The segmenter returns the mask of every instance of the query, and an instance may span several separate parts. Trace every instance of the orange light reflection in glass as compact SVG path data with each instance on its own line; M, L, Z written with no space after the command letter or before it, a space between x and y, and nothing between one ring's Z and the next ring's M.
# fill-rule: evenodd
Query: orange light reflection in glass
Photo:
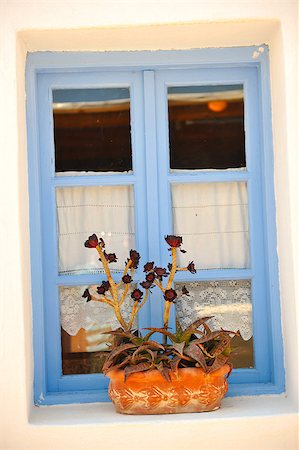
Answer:
M213 101L209 101L208 103L208 107L211 111L216 112L220 112L224 111L227 107L228 106L228 102L223 100L217 100Z

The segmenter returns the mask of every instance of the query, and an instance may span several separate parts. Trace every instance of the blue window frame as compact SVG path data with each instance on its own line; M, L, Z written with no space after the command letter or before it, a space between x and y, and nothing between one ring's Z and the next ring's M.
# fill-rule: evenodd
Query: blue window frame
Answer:
M163 236L172 232L171 189L173 185L197 183L245 182L248 190L248 218L250 233L250 266L245 268L200 269L196 275L178 273L177 281L232 280L250 280L252 293L255 368L236 369L231 376L229 395L252 395L283 392L284 378L276 241L270 94L269 87L268 50L265 46L226 49L207 49L187 51L173 51L118 53L62 53L36 52L28 55L26 72L30 210L34 350L35 377L34 382L34 399L36 404L47 404L107 401L107 380L101 374L79 375L62 375L59 293L59 286L72 286L98 284L103 275L89 273L69 275L59 274L55 190L60 187L131 185L134 189L136 247L145 259L168 265L160 249L164 248ZM99 89L124 87L130 89L130 104L133 171L127 173L66 176L55 176L55 167L52 106L54 89ZM243 85L245 104L246 168L242 170L190 170L171 171L169 159L167 88L208 85L217 86ZM141 326L162 326L162 304L156 291L138 319ZM137 269L136 282L142 281L143 275ZM172 327L176 320L172 317Z

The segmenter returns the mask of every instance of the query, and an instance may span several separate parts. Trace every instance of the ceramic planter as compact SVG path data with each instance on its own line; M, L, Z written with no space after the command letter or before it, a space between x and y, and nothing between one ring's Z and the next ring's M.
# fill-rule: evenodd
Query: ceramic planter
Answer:
M228 389L227 377L231 371L230 366L227 364L210 374L206 374L201 368L179 368L177 374L171 374L172 382L167 382L157 370L136 373L129 376L125 383L124 378L124 372L120 370L112 370L106 375L110 378L109 395L115 407L117 412L125 414L167 414L212 411L218 409L222 400Z

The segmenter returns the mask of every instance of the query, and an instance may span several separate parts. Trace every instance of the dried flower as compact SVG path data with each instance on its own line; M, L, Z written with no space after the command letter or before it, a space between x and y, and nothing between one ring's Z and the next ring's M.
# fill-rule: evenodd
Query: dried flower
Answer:
M99 242L97 237L94 233L93 235L89 236L88 240L85 241L84 246L88 248L96 248L98 246Z
M167 235L165 238L165 239L169 246L175 248L180 247L180 246L182 243L182 237L178 236L171 235Z
M115 253L111 253L107 254L104 250L104 255L106 259L109 262L107 263L117 262L117 258Z
M157 267L156 266L154 270L156 274L158 279L161 281L162 281L162 277L166 277L168 274L165 268Z
M88 289L85 289L85 290L82 296L83 298L87 298L86 302L88 302L92 300L92 297Z
M156 277L154 272L151 272L147 274L146 277L146 281L149 282L153 283Z
M177 295L176 291L173 289L167 289L169 290L165 290L164 294L164 298L165 300L170 302L174 302L175 298L176 300Z
M131 297L134 301L140 302L143 296L143 292L139 289L136 289L132 292Z
M132 277L129 275L127 274L123 276L122 279L123 283L128 284L132 281Z
M153 270L154 266L154 261L152 262L147 262L144 266L144 272L151 272L149 271Z
M103 281L101 285L102 286L97 287L97 290L98 294L103 295L104 295L106 291L108 291L110 287L110 283L107 281Z
M135 250L132 250L131 248L130 253L130 258L132 262L132 266L135 270L138 266L140 258L140 254Z
M188 264L187 269L187 270L191 272L193 274L197 273L196 272L195 266L193 261L192 261Z
M146 290L151 288L152 287L152 283L148 281L144 281L140 283L140 285L143 289L147 289Z

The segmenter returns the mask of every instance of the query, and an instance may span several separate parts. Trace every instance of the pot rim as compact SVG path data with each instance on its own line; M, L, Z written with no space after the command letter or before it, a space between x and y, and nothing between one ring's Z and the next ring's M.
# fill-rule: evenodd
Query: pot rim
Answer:
M231 369L230 365L226 363L218 369L210 373L206 373L202 368L198 367L194 367L178 368L176 373L171 373L172 381L176 379L181 376L183 377L188 376L200 376L205 379L223 377L228 377L230 373ZM143 372L139 372L133 373L129 375L126 382L135 381L141 382L142 381L147 382L151 379L160 379L168 383L163 377L161 373L156 369L150 369ZM124 369L113 369L105 375L109 378L114 380L118 379L119 381L124 380Z

